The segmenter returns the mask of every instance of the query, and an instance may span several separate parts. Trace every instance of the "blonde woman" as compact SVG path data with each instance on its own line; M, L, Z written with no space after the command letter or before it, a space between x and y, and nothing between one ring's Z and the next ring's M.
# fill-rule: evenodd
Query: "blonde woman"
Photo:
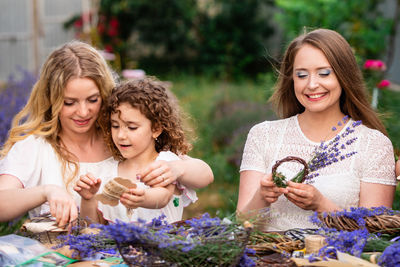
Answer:
M326 29L318 29L299 36L290 43L285 53L280 70L276 89L271 99L282 119L275 121L266 121L254 126L249 133L244 150L240 171L240 184L237 210L241 213L266 207L271 209L268 230L285 230L297 227L304 228L315 227L308 219L314 211L327 212L352 207L392 206L396 184L393 148L384 126L368 102L364 82L350 45L339 33ZM321 169L313 184L288 182L288 188L278 188L272 181L272 167L276 161L289 156L296 156L309 161L315 147L322 141L329 143L337 133L343 133L348 126L360 119L363 124L354 129L353 136L358 138L353 146L345 146L343 154L358 152L353 156ZM285 174L295 174L298 169L297 165L289 164L281 168ZM331 129L346 116L350 118L346 123L339 126L335 133Z
M80 175L90 174L94 176L107 175L114 160L104 140L104 131L100 115L115 83L111 72L102 56L90 45L77 41L73 41L52 52L44 64L38 81L34 86L27 104L15 117L7 140L1 152L2 158L0 164L0 221L8 221L29 212L31 217L49 213L56 218L57 225L62 226L77 218L80 198L73 190L73 186ZM148 166L138 175L164 186L176 180L190 187L197 188L205 186L213 180L212 171L205 162L185 156L185 160L167 163L163 162ZM167 175L170 179L165 181Z

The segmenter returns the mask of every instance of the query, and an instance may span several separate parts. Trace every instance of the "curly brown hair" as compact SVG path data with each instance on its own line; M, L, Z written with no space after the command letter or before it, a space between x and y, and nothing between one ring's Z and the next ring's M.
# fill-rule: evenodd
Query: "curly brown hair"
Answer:
M125 160L112 141L111 130L111 123L110 118L111 114L117 112L118 107L123 103L128 103L134 108L138 108L144 116L151 121L152 130L162 130L161 134L157 137L155 144L155 148L157 152L164 151L171 151L177 154L185 154L191 150L192 146L187 140L186 135L190 130L185 123L184 117L184 113L180 110L178 102L174 95L164 84L153 77L145 77L147 78L136 80L132 80L124 82L114 88L108 102L105 116L102 117L106 119L104 123L107 130L107 143L111 150L114 157L119 160Z

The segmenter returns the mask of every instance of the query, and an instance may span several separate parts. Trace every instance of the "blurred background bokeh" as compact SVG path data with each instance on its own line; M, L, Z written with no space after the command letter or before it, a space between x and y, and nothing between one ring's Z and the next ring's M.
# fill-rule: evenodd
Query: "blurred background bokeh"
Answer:
M80 39L92 44L100 50L121 79L131 79L144 72L167 82L178 97L181 105L189 115L197 137L190 155L204 160L212 167L216 181L206 188L198 191L199 201L186 209L185 217L195 216L204 212L224 216L235 211L239 179L239 168L243 146L250 127L260 121L276 119L267 101L272 92L282 52L291 39L306 30L322 27L336 30L346 38L353 48L360 66L364 73L371 95L375 90L378 110L381 114L395 148L400 148L400 59L399 0L197 0L0 0L0 144L4 142L13 116L24 104L41 65L50 52L60 45L73 39ZM382 61L386 67L378 70L366 67L365 62L372 59ZM391 85L376 86L382 80L388 80ZM399 199L397 195L394 208L400 209Z

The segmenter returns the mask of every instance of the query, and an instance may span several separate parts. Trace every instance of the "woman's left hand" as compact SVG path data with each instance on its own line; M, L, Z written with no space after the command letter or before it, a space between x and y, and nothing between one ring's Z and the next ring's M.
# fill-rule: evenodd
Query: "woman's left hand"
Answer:
M305 210L309 210L318 211L321 209L320 206L324 197L313 185L307 184L297 183L289 181L287 189L289 191L285 195L289 201L293 203L297 206Z
M177 170L175 170L170 162L159 160L160 161L155 161L150 164L142 171L138 175L141 181L147 185L153 187L165 187L170 184L175 182L179 176Z

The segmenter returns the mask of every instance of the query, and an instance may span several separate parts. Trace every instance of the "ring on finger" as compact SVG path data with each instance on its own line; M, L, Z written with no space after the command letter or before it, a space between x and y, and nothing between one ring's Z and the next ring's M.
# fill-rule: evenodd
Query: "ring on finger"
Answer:
M165 180L165 178L163 174L161 175L162 181L163 183Z

